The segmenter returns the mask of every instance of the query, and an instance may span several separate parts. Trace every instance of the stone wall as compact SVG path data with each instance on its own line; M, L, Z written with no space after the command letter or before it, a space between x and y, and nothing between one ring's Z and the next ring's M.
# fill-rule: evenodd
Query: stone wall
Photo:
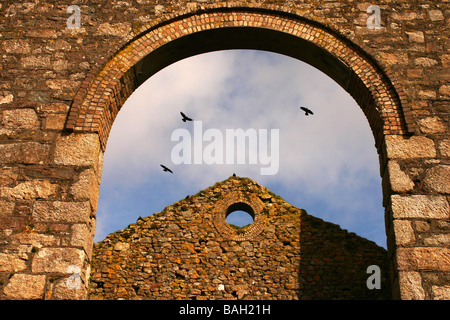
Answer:
M66 23L73 13L66 12L70 4L50 0L21 2L5 0L0 3L0 299L78 299L87 297L98 194L101 178L103 157L110 129L124 101L137 85L165 66L193 54L229 48L248 48L275 51L307 62L323 71L353 95L365 114L372 129L380 159L380 173L383 180L383 194L393 297L403 299L450 299L450 238L449 173L450 159L449 10L449 1L422 0L362 2L354 0L256 1L218 1L96 0L76 1L81 11L80 28L70 29ZM68 268L74 264L82 270L82 287L78 290L67 288ZM380 7L381 28L369 29L366 21L374 14L366 11L372 3Z
M385 299L391 297L388 285L387 251L374 243L341 229L336 225L322 221L291 205L249 178L231 178L167 207L161 212L139 220L125 229L111 234L104 240L94 245L90 291L90 299L263 299ZM254 219L253 223L242 228L230 226L225 219L228 210L232 205L246 203ZM369 276L366 269L371 265L378 265L381 271L381 289L368 289L366 282Z

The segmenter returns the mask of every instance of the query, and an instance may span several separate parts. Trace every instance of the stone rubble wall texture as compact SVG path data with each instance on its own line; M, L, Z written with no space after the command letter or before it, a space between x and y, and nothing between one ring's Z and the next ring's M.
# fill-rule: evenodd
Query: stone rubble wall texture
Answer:
M91 0L63 3L56 1L19 1L4 0L0 5L0 299L86 299L89 285L98 196L102 173L103 157L112 124L123 103L140 83L168 64L196 53L229 48L246 48L276 51L305 61L325 72L353 96L366 116L372 130L380 160L392 296L397 299L450 299L450 227L449 184L450 166L449 101L450 97L449 0L380 0L376 2L348 0L262 1L178 1L132 0L115 1ZM81 12L81 29L68 29L65 23L71 14L66 9L71 4L79 5ZM366 11L370 5L379 5L381 12L381 29L369 29L366 23L371 14ZM82 286L78 289L67 288L70 265L81 269Z
M341 229L335 225L309 215L303 210L298 209L249 178L231 178L167 207L162 212L140 219L126 228L111 234L104 240L94 245L91 281L89 292L89 299L266 299L390 299L388 284L387 251L370 241ZM237 203L247 203L252 209L253 223L241 229L232 228L225 219L229 207ZM381 268L381 289L368 289L366 283L369 276L367 269L371 264Z

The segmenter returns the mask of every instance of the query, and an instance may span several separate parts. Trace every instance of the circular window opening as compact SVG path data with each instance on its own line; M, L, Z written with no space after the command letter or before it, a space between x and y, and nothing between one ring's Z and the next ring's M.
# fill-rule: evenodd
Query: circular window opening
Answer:
M227 209L226 218L226 222L232 227L240 229L252 224L254 221L254 213L252 208L248 204L244 203L236 203L232 205Z

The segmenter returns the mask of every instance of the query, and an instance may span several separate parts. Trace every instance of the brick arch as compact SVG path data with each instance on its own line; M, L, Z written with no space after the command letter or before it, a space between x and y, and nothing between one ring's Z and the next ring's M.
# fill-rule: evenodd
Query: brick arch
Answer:
M365 114L372 129L378 150L383 142L384 135L404 135L413 132L413 126L408 116L409 110L406 99L402 91L396 87L396 82L392 73L364 49L331 29L295 15L266 10L235 9L217 9L186 15L145 28L138 36L126 41L116 53L97 70L93 70L83 82L74 99L70 109L65 128L77 132L94 132L98 133L102 149L105 150L109 133L120 108L135 89L153 74L172 63L193 55L217 50L234 49L254 49L270 51L287 55L309 63L325 73L332 78L354 97Z

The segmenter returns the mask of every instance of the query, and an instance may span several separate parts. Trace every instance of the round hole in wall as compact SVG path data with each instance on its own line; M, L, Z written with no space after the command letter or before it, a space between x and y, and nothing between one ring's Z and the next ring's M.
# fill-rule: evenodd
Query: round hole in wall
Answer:
M240 228L250 225L254 222L254 216L255 218L254 212L251 206L247 204L242 202L237 202L239 203L235 203L228 207L226 214L226 221L230 226Z

